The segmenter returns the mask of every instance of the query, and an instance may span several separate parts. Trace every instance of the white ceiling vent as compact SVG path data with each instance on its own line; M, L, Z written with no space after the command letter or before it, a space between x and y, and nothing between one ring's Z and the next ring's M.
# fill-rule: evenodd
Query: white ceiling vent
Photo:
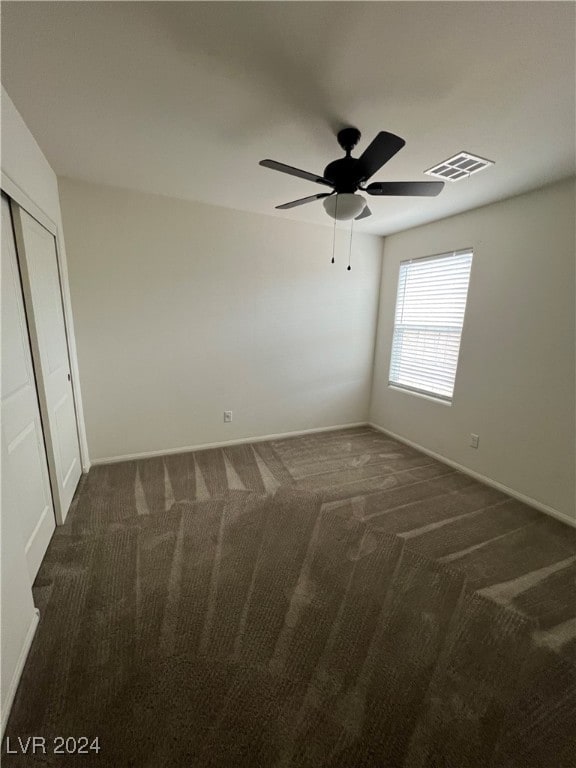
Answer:
M482 170L494 164L494 162L471 154L466 152L459 152L459 153L425 171L428 175L451 181L456 181L465 178Z

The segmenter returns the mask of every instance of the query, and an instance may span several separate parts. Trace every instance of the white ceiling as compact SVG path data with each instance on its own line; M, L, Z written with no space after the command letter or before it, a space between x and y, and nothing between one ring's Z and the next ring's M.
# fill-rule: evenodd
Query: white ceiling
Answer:
M320 186L259 167L258 160L269 157L316 173L342 154L334 135L339 126L354 125L362 131L360 153L379 129L397 133L407 144L372 180L427 180L422 171L463 149L497 162L491 169L457 183L448 183L438 198L372 198L373 217L357 225L364 231L387 234L517 194L575 173L575 5L570 2L269 2L196 3L2 2L2 82L59 175L300 220L331 224L320 202L287 211L274 211L275 205L324 190Z

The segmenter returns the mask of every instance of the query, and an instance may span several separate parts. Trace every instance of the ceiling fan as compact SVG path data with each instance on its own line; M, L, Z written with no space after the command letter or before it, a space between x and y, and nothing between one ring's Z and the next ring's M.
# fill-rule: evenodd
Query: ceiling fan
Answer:
M322 175L312 173L269 159L261 160L259 165L315 182L331 188L332 192L323 192L276 206L277 209L288 209L322 199L324 207L332 218L340 220L366 218L372 214L363 196L356 193L360 190L374 196L437 196L444 186L444 182L374 182L365 186L366 182L405 145L405 140L391 133L380 131L359 158L352 158L351 153L361 137L360 131L352 126L339 131L337 135L338 143L345 152L345 156L328 164Z

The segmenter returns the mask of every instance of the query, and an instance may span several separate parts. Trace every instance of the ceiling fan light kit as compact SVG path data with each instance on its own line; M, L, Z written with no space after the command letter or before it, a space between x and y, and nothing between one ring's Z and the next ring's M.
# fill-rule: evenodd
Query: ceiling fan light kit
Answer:
M366 206L366 202L365 198L358 194L352 193L342 193L338 194L330 195L323 200L323 205L328 215L336 220L342 221L357 218L364 210Z
M260 161L260 165L284 173L311 181L332 189L332 192L323 192L277 206L276 209L287 209L322 199L327 214L336 220L364 219L372 214L363 196L356 193L360 190L374 196L436 196L444 188L444 182L374 182L364 186L369 179L405 145L405 141L400 137L384 131L379 132L359 158L352 158L351 153L361 137L360 130L348 126L337 133L337 140L346 155L328 164L322 175L312 173L269 159Z

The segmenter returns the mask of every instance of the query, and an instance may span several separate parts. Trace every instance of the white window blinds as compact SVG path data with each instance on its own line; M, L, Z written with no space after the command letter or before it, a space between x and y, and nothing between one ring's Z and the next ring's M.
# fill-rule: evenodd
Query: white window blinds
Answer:
M472 249L442 255L401 262L400 267L389 380L390 384L450 401L453 393L472 261Z

